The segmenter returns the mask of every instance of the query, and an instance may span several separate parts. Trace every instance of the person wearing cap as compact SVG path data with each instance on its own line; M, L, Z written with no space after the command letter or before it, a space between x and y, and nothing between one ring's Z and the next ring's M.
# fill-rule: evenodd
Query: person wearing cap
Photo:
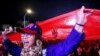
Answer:
M66 36L66 39L55 44L50 44L45 47L45 51L42 55L42 52L43 43L41 39L42 39L41 37L42 33L41 28L36 24L30 24L24 28L20 28L19 31L19 32L23 33L21 34L21 38L23 45L23 47L20 47L15 44L14 44L8 39L6 35L10 32L4 31L2 33L4 40L4 42L3 43L7 50L14 56L66 56L72 52L73 52L74 48L75 50L76 48L83 39L84 39L85 35L83 29L85 24L87 20L86 19L86 13L85 15L84 10L85 10L84 5L77 13L76 15L78 19L76 24L74 28L72 30L69 36L68 35L68 39ZM8 30L11 32L13 31ZM46 54L44 55L43 55L44 53Z

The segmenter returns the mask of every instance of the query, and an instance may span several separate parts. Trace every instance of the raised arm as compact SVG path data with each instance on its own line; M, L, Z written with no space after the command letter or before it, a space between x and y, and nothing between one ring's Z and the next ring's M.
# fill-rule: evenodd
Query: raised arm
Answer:
M9 34L13 32L13 31L12 27L8 27L10 28L5 28L3 32L2 31L3 40L3 44L9 53L13 55L13 56L17 56L21 51L21 48L15 44L10 41L7 36Z
M70 34L67 39L63 42L61 43L63 43L62 48L62 52L63 54L61 55L67 54L67 55L74 51L74 48L75 50L77 46L78 48L79 43L85 38L85 34L83 30L84 30L84 26L87 21L87 16L91 14L89 13L83 12L85 11L85 7L83 5L82 8L76 13L77 19L76 25L75 26ZM91 12L91 11L90 10L90 12ZM63 53L63 51L64 51L64 52Z
M83 5L82 8L78 11L76 15L77 19L76 25L75 26L75 30L80 33L84 32L83 31L84 26L87 20L86 18L87 14L86 16L84 12L85 9Z
M48 49L52 49L55 52L50 51L52 54L55 54L55 56L57 55L59 55L59 56L65 56L71 53L73 50L76 49L76 47L79 45L80 42L84 39L85 36L85 34L83 33L83 29L86 22L87 20L86 20L86 14L84 13L84 10L85 9L83 5L82 8L76 13L76 16L77 16L78 20L77 20L75 27L73 29L68 37L66 37L66 39L63 41L58 43L58 44L55 45L51 45ZM48 51L49 51L49 50ZM51 56L52 56L52 55Z

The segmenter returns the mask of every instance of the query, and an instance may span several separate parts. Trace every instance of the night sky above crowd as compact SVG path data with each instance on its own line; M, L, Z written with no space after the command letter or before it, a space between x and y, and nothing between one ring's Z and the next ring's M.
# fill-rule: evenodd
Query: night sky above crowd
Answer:
M26 8L31 8L35 13L30 15L26 15L26 20L28 20L32 22L41 21L46 20L55 16L57 16L68 12L79 8L83 5L87 8L100 9L100 4L99 0L0 0L0 29L1 29L3 24L9 24L13 26L18 26L20 25L16 22L21 21L23 21L24 17L25 12L26 13L25 9L26 11Z

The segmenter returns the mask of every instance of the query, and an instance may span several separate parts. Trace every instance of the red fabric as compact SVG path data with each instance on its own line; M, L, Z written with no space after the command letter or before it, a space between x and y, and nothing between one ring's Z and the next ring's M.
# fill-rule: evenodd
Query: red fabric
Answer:
M51 18L45 21L37 23L41 26L41 27L43 31L43 36L47 41L52 39L52 40L55 38L52 38L52 33L53 29L56 29L57 33L57 38L55 39L61 39L59 40L64 39L65 39L66 36L69 35L70 32L75 25L77 18L76 16L75 18L75 15L78 10L76 10L71 12L55 17ZM85 40L100 40L100 10L92 9L89 10L93 10L93 13L87 17L88 21L85 26L85 30L86 36Z
M21 37L20 39L21 35L21 34L17 32L13 32L15 33L12 33L8 35L7 35L11 41L21 41ZM2 38L3 39L1 35L0 37L0 42L2 42Z
M60 40L65 39L66 36L70 34L68 33L70 33L72 29L75 25L77 18L76 16L75 18L75 15L78 10L74 10L76 11L71 11L71 12L60 15L49 19L44 21L38 22L38 23L42 29L43 33L42 35L43 37L46 41L50 40L54 40L59 39ZM94 9L89 9L94 11L93 12L89 17L88 15L88 20L85 26L85 30L86 36L85 40L100 40L100 10ZM19 33L14 33L8 36L11 36L9 38L14 41L20 41L20 37L19 39L20 35ZM0 39L1 40L2 40L1 36ZM56 36L58 37L55 37Z

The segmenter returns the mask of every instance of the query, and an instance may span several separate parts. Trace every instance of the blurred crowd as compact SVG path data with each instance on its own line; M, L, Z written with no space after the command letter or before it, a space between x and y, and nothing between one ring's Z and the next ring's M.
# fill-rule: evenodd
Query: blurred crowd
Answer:
M89 40L87 41L82 41L79 46L80 47L76 47L78 48L72 53L68 55L70 56L100 56L100 40Z

